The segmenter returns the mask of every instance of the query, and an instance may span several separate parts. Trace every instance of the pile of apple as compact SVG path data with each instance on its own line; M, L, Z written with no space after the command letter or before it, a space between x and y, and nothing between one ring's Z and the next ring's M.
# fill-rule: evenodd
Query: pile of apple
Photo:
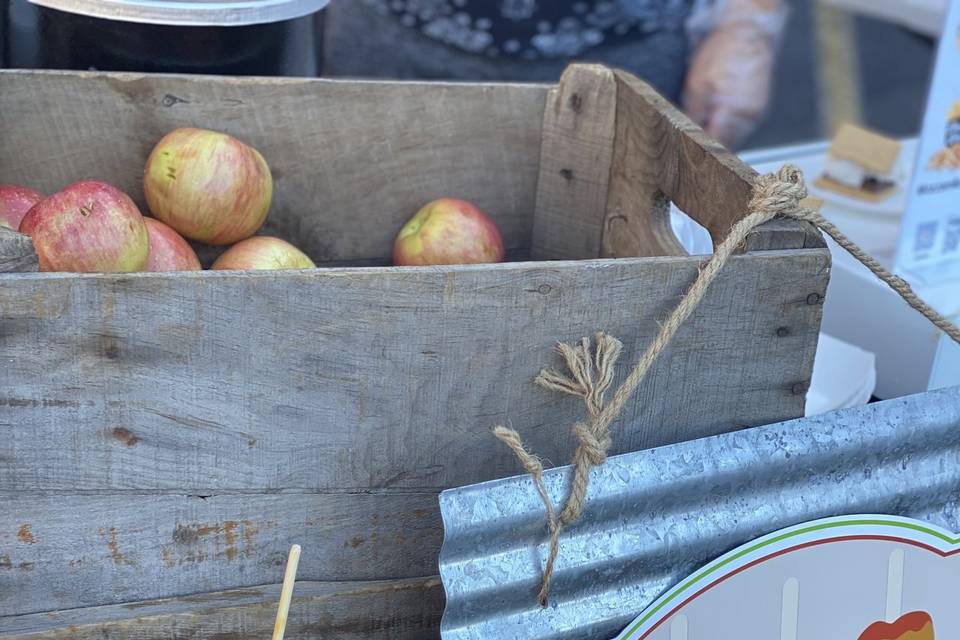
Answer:
M144 196L153 218L143 216L134 201L120 189L106 182L89 180L75 183L48 197L21 186L0 185L0 224L31 236L42 271L95 272L175 271L200 270L202 265L187 239L228 248L211 266L212 270L299 269L316 267L309 257L288 242L274 237L254 235L265 222L271 203L273 187L270 169L260 152L227 134L193 128L175 129L160 140L149 155L144 172ZM401 229L394 246L395 265L424 265L499 262L505 257L501 236L492 220L475 206L463 200L441 199L427 204Z

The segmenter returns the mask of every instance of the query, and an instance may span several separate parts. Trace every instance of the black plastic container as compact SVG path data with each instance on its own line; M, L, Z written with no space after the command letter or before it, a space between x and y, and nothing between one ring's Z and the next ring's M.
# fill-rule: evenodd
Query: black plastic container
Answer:
M103 3L102 11L95 0L72 3L60 0L43 0L43 5L35 9L37 46L23 48L31 52L28 60L11 60L11 66L58 69L283 76L317 76L322 68L323 19L326 0L238 1L233 8L223 8L223 2L214 10L201 0L159 3L141 2Z

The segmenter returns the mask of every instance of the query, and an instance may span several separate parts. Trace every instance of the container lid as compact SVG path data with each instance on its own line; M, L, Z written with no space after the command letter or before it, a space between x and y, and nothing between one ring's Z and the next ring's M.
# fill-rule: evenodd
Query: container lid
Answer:
M33 4L70 13L112 20L153 24L193 26L239 26L283 21L304 16L322 10L330 0L104 0L30 0Z

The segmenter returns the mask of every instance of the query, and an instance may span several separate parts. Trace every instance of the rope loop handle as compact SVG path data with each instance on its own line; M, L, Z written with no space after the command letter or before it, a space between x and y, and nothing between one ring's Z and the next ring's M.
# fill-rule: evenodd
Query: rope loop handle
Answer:
M557 348L567 367L569 375L550 369L543 369L534 382L547 389L584 398L587 420L572 427L578 446L572 459L573 475L561 513L557 515L543 480L543 468L539 459L527 451L518 432L503 426L496 426L493 434L513 451L532 478L538 493L545 506L550 537L549 550L538 597L541 606L547 606L554 567L559 551L559 539L562 529L578 519L586 501L591 469L604 463L612 444L610 427L662 352L688 317L695 311L718 274L754 228L778 216L809 222L825 233L949 337L960 345L960 328L924 302L904 279L894 275L874 258L865 252L818 212L802 206L807 190L802 172L794 165L785 165L779 171L757 177L753 194L744 217L736 222L662 326L657 336L641 356L608 403L603 400L614 378L614 365L622 350L622 342L604 333L597 333L593 345L588 338L583 338L578 345L559 344Z

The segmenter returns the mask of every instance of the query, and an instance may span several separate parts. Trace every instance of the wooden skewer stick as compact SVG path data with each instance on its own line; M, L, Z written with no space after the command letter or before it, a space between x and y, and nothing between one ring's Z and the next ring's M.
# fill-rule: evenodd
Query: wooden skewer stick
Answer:
M289 553L285 571L275 623L272 640L283 640L290 605L301 551L300 544L292 545Z

